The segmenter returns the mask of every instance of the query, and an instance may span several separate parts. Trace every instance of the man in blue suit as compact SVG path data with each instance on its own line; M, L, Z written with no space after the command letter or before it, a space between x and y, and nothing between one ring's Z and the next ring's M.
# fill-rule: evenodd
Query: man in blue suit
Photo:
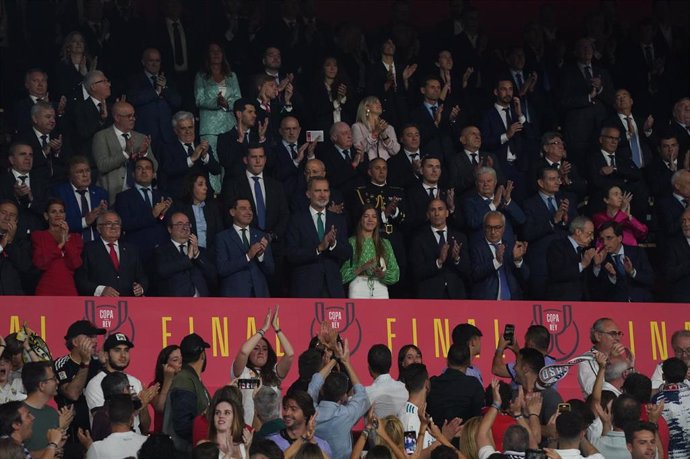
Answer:
M212 263L207 257L205 249L198 246L197 236L191 233L191 225L188 217L183 212L174 212L168 222L168 229L171 239L155 248L155 259L156 271L159 281L158 292L161 296L182 297L205 297L210 296L210 289L216 284L216 270Z
M219 233L216 238L216 256L218 272L220 279L220 297L270 297L266 278L274 272L274 263L270 246L270 238L266 234L250 225L254 216L251 203L247 198L237 198L232 203L229 211L233 221L232 227Z
M644 249L640 247L623 245L623 234L621 226L615 222L611 221L603 224L599 229L599 235L604 247L606 255L600 267L594 266L593 272L597 279L598 297L603 301L626 302L649 302L653 301L652 290L654 279L654 274Z
M471 297L475 299L496 300L518 300L523 299L523 285L529 274L528 266L524 263L523 257L527 250L527 244L519 241L515 242L503 240L507 218L499 211L490 211L485 215L483 223L483 235L474 237L471 244L472 275L473 285Z
M115 209L121 217L124 233L123 241L136 245L140 252L142 260L145 266L152 256L155 246L164 242L169 238L164 221L165 213L170 207L173 201L168 197L163 195L160 190L152 188L152 182L155 174L153 161L147 157L139 157L134 166L134 187L117 194Z
M135 129L139 132L151 136L153 147L157 151L162 144L174 141L175 137L172 130L170 121L172 114L180 107L181 97L172 82L168 80L161 70L161 54L156 48L146 48L143 53L141 62L144 70L130 77L127 86L127 101L133 105L137 114Z
M330 202L329 181L322 177L315 177L309 180L307 192L310 202L309 208L292 215L286 235L287 259L292 265L292 273L291 293L293 297L314 298L322 297L345 298L345 293L340 273L341 264L353 256L353 250L347 239L347 231L345 218L326 209Z
M55 186L51 192L51 196L59 198L65 203L66 218L70 231L74 233L81 233L85 242L95 240L97 236L95 222L100 213L108 209L108 192L103 188L92 184L89 160L83 156L75 156L69 159L69 180Z

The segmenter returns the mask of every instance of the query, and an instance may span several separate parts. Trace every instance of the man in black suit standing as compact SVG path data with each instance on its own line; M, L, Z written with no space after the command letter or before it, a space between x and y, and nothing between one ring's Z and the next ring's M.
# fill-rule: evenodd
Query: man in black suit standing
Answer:
M657 153L652 160L644 170L646 181L651 195L658 200L670 196L673 192L671 181L673 175L679 168L678 158L679 150L679 144L674 134L667 129L658 135L658 142L656 146Z
M503 239L506 225L505 215L497 211L491 211L484 215L483 224L483 234L472 238L471 243L472 277L473 283L471 297L475 299L498 300L519 300L523 298L523 287L529 275L529 270L523 259L527 249L527 243L516 241L507 241Z
M85 75L82 85L89 95L85 100L77 102L74 108L74 124L72 136L73 149L79 154L86 156L91 160L93 168L95 162L92 152L92 139L96 133L112 124L112 118L107 101L111 94L111 83L102 71L92 70Z
M35 103L43 101L50 103L48 89L48 76L43 70L36 68L32 68L27 71L25 75L25 85L28 95L15 103L12 114L7 121L10 132L24 132L31 129L32 123L31 109ZM66 100L63 96L55 106L59 115L61 116L65 113Z
M155 259L156 271L159 281L158 292L160 296L183 297L205 297L210 296L210 288L216 284L216 270L212 262L208 259L204 248L198 246L197 236L191 233L191 225L187 216L181 212L175 212L168 221L168 230L171 239L155 247Z
M569 229L570 235L566 238L560 238L551 242L547 251L547 267L548 277L544 298L549 300L570 301L582 301L590 299L590 287L592 272L592 261L596 265L600 265L605 255L604 251L597 252L596 248L589 247L594 237L594 226L591 220L583 216L578 216L570 224Z
M217 145L217 155L225 173L222 189L224 190L229 187L234 179L244 174L245 170L243 159L250 144L264 144L266 140L266 130L269 123L257 124L257 106L254 100L246 98L240 98L233 104L233 112L238 124L229 131L218 136Z
M644 120L632 114L633 100L628 90L624 89L620 89L615 92L613 108L617 113L605 123L608 125L617 126L620 132L626 134L621 136L618 148L633 160L634 164L640 169L644 169L648 165L652 158L652 152L649 144L649 140L653 133L654 118L649 114Z
M680 217L688 207L690 200L690 171L684 169L680 169L674 173L671 179L671 184L673 192L670 196L666 196L658 202L658 211L659 225L666 236L673 236L681 233L681 222Z
M368 157L361 148L352 145L352 132L350 126L343 122L333 123L330 132L331 146L327 146L321 151L317 153L317 157L324 163L329 176L329 182L336 188L340 190L347 196L351 196L354 192L355 188L363 184L368 166Z
M592 41L588 38L582 38L576 42L575 49L576 62L564 67L562 74L561 105L564 112L564 124L566 139L571 155L571 160L580 166L584 165L588 152L597 134L597 130L607 116L607 107L612 107L614 92L611 80L607 72L602 68L592 64L594 53Z
M148 290L148 281L136 247L120 241L122 223L118 214L112 210L100 214L97 221L97 226L100 238L85 245L82 253L83 263L76 273L75 278L79 294L86 296L143 296Z
M530 268L530 298L543 298L546 285L547 273L546 256L548 248L552 241L567 237L569 223L577 216L577 199L568 193L561 191L561 183L559 171L549 167L542 167L538 173L539 177L537 181L538 193L527 199L524 204L524 209L526 220L523 226L523 236L530 248L525 257Z
M682 232L670 238L664 246L663 251L665 263L664 264L664 272L667 285L664 299L671 302L675 302L690 303L690 208L683 211L679 219Z
M266 156L262 145L250 145L244 158L245 173L234 180L230 189L224 191L223 197L226 203L232 203L239 198L248 199L251 203L254 216L252 224L264 233L271 234L273 258L276 266L273 275L269 280L272 296L278 297L283 293L284 285L283 265L284 247L283 242L290 214L285 193L281 183L264 173L266 162Z
M29 144L36 153L34 157L33 171L45 181L51 185L65 178L67 174L66 167L66 160L69 155L68 149L63 142L63 136L56 128L57 122L56 111L47 101L37 101L31 108L31 126L19 132L17 138Z
M18 232L19 212L17 205L13 202L5 199L0 201L0 295L22 295L26 293L22 286L22 276L30 271L32 267L31 252L31 241Z
M446 203L442 199L434 198L428 203L427 217L430 223L430 227L422 227L414 241L409 257L413 261L412 272L416 287L417 298L453 299L462 299L467 298L467 289L464 282L469 281L471 269L467 239L464 234L450 229L447 225L449 213Z
M143 70L130 77L127 84L127 101L134 106L137 114L135 129L143 134L151 136L153 148L157 151L163 144L172 142L175 138L170 123L171 115L180 108L181 98L172 80L169 80L161 69L161 54L156 48L148 48L143 51L141 62L143 66Z
M475 174L478 168L485 166L495 169L498 184L504 184L505 182L497 156L493 153L481 151L482 143L482 135L479 129L475 126L467 126L461 130L460 141L464 151L455 154L447 160L447 164L448 176L445 181L449 187L454 188L457 196L461 197L475 189Z
M293 297L312 298L345 298L345 293L340 272L341 265L353 256L353 250L347 239L347 228L345 218L326 209L330 201L330 192L328 179L315 177L309 181L307 192L310 202L309 209L292 214L286 236L286 249L287 261L292 264L292 272L291 293Z
M597 297L604 301L623 302L652 302L652 289L654 281L654 274L644 249L640 247L623 245L623 234L621 226L617 222L610 221L604 223L599 229L599 236L606 253L601 265L597 266L596 261L592 272L597 279Z
M33 172L33 152L31 147L28 143L16 142L9 146L9 155L10 169L0 176L0 199L10 199L18 206L21 225L20 231L25 234L29 231L45 228L44 214L47 197L47 185L40 175Z
M205 176L208 187L208 195L212 196L216 193L212 188L209 180L209 174L221 174L221 168L214 156L212 150L207 141L195 142L195 127L194 116L191 112L181 111L173 115L172 122L175 135L175 140L165 145L164 151L160 152L159 187L169 193L175 199L183 198L186 176L201 174Z
M401 145L401 149L398 154L392 156L387 160L387 164L389 172L389 183L393 186L397 186L406 189L413 186L419 182L421 174L421 159L424 155L420 149L421 138L419 130L417 126L413 124L407 124L402 127L399 140Z
M528 187L534 191L538 191L537 182L541 176L541 172L544 167L551 168L559 172L561 184L560 189L565 192L571 193L577 197L578 201L584 198L587 194L587 181L579 174L577 166L566 159L567 155L565 144L562 134L554 131L543 133L541 140L542 157L535 161L531 166L529 175L531 182Z

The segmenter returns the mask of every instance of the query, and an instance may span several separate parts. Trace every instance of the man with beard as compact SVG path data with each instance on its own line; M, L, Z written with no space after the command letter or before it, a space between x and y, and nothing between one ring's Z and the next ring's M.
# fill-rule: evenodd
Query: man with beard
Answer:
M654 424L643 422L639 422L627 426L625 430L626 445L632 459L652 459L656 457L657 449L657 429Z
M105 401L101 382L107 374L117 371L124 372L129 365L130 361L129 350L135 346L124 333L115 333L108 336L104 343L103 348L107 355L107 359L105 369L92 378L86 387L85 392L86 401L90 412L99 407L104 405ZM137 432L142 433L147 433L150 425L150 416L147 409L142 409L134 418L133 429ZM132 393L137 394L143 391L143 386L140 380L133 376L127 374Z
M25 447L36 457L46 458L53 457L57 448L63 444L62 437L62 432L59 428L59 416L57 411L52 407L48 405L51 399L57 395L57 378L50 362L29 362L23 367L22 376L22 382L28 393L28 398L23 402L34 418L33 429L31 437L25 441Z
M304 436L307 432L307 426L312 417L315 416L314 404L310 395L303 391L297 390L287 394L284 398L282 403L283 407L283 421L286 428L266 438L276 443L283 452L295 441L305 443ZM332 457L331 449L328 443L321 438L314 436L311 441L319 445L322 451Z
M195 332L183 338L180 344L183 366L181 370L173 379L165 405L163 427L163 432L171 436L176 449L187 454L191 453L193 445L192 441L193 423L195 418L201 414L208 408L210 401L210 395L200 378L206 367L207 360L206 351L210 346L204 339Z

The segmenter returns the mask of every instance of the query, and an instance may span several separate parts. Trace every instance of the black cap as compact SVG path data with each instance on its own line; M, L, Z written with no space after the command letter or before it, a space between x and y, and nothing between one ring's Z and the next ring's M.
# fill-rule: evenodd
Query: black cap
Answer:
M203 350L211 347L210 344L206 343L201 336L193 332L192 334L185 336L182 340L180 344L180 348L183 360L184 361L189 361L192 359L196 359L203 351Z
M65 337L65 340L69 340L79 335L93 336L94 335L106 335L106 329L101 328L97 328L93 323L87 320L80 320L71 324L69 328Z
M133 348L134 345L125 334L121 333L115 333L108 336L103 344L103 348L106 352L115 347L121 345L125 345L129 348Z

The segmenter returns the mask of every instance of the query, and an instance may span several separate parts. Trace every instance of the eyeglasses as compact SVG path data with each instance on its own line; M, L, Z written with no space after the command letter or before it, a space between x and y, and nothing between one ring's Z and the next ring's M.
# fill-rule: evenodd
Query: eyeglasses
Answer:
M486 225L484 228L489 231L498 231L504 228L504 225L497 225L493 226L489 225Z
M112 228L116 228L121 227L121 222L106 222L98 225L98 226L102 226Z
M681 355L690 355L690 347L688 348L682 349L684 348L678 348L674 347L673 349L675 354L680 356Z
M598 333L606 334L613 338L620 338L625 335L624 334L624 333L620 331L612 331L604 332L606 331L601 331Z

